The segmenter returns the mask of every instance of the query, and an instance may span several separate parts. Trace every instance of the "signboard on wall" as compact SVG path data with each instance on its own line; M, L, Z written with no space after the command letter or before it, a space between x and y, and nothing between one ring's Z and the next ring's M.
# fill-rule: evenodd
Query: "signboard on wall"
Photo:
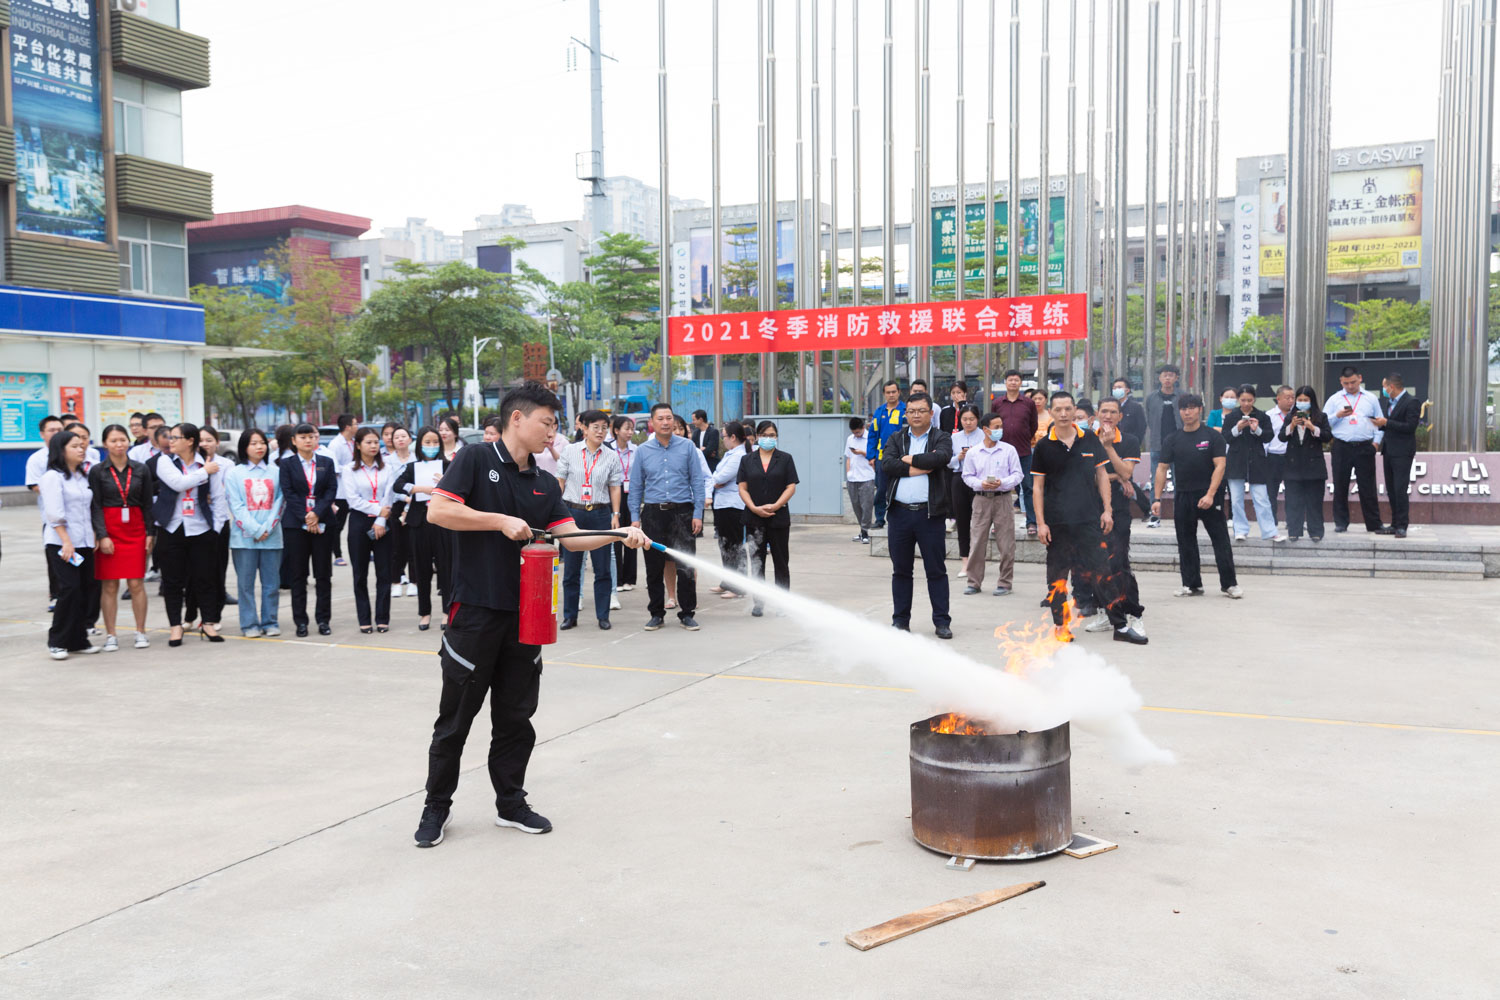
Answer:
M11 77L16 164L16 231L107 242L105 178L98 37L92 0L15 0L11 4L11 43L8 55Z
M0 445L41 445L40 422L49 412L49 376L41 373L0 372Z
M189 261L189 285L203 285L214 288L231 288L242 289L283 304L290 303L290 281L270 258L273 251L270 247L220 251L192 251Z
M87 415L84 400L84 389L80 386L59 386L59 413L72 413L82 422L87 423Z
M1400 166L1329 173L1328 234L1328 274L1344 274L1411 269L1421 267L1422 191L1422 166ZM1282 277L1285 272L1286 226L1286 178L1273 176L1259 181L1259 211L1260 275L1266 277Z
M947 288L955 287L955 250L959 239L953 206L932 209L932 261L931 288ZM965 281L982 283L984 279L984 259L985 205L981 202L965 204L964 249ZM1050 220L1048 267L1048 284L1051 289L1062 289L1064 275L1066 206L1064 196L1055 193L1049 200ZM1020 275L1035 277L1042 232L1038 226L1039 198L1020 199ZM997 199L995 206L995 259L997 281L1008 278L1008 202Z
M170 426L183 420L183 380L179 378L134 375L130 376L100 375L99 380L99 423L101 428L110 424L128 425L130 413L159 412Z
M1258 314L1259 280L1257 265L1259 256L1258 206L1256 197L1241 197L1236 199L1232 238L1234 242L1234 268L1232 282L1230 319L1232 333L1240 333L1247 319Z

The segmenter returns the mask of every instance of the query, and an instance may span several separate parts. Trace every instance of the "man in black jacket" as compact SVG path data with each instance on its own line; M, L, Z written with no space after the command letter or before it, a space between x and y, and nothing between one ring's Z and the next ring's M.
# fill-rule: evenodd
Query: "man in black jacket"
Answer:
M1379 529L1379 534L1391 534L1398 538L1406 537L1409 520L1409 488L1412 466L1416 450L1415 432L1420 420L1421 406L1412 394L1405 390L1403 376L1399 373L1393 373L1386 377L1386 385L1381 402L1384 415L1373 421L1383 433L1380 445L1391 515L1390 526Z
M906 401L906 425L892 435L884 446L882 467L888 483L887 516L889 553L892 563L893 627L909 632L912 605L915 553L919 548L924 566L936 635L943 639L952 639L948 578L944 564L946 540L945 519L948 514L951 472L949 464L953 456L951 437L933 425L933 402L926 393L913 393Z
M715 469L720 457L720 431L708 421L706 410L698 409L692 415L691 441L701 449L710 469Z
M310 566L315 582L315 617L320 635L331 634L332 532L336 530L336 518L333 511L339 477L332 459L316 453L319 437L315 426L302 422L292 430L297 451L280 459L280 483L285 505L282 513L283 541L282 580L290 583L292 612L298 638L308 636L307 581Z

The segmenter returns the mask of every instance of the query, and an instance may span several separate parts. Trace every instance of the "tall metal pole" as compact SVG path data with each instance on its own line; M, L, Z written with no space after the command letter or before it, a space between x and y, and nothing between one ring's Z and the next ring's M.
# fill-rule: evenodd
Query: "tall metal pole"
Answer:
M775 14L776 0L767 0L766 61L767 183L768 207L770 222L766 235L772 311L780 307L779 277L779 207L777 199L776 160L777 139L776 134L776 73ZM765 409L766 414L774 414L777 408L779 375L779 356L771 351L769 359L771 393Z
M996 0L989 0L987 38L987 101L985 173L984 294L987 299L995 297L995 237L996 233L995 150L996 127L995 112L995 48ZM987 342L983 349L983 376L986 413L992 409L992 388L994 380L994 350Z
M1041 0L1040 97L1040 160L1037 214L1039 231L1037 261L1038 294L1049 294L1050 285L1051 209L1049 155L1050 114L1050 0ZM1049 386L1049 342L1037 341L1037 385L1044 387Z
M964 40L964 12L965 0L956 0L956 101L955 105L956 125L955 237L955 301L961 301L965 296L966 275L967 221L964 161L965 151L965 98L963 60ZM954 347L955 365L955 380L964 379L964 347L960 344Z
M1440 407L1453 396L1446 390L1450 380L1446 373L1453 363L1453 324L1450 310L1452 273L1449 248L1453 233L1450 228L1454 139L1456 113L1454 105L1455 79L1453 22L1456 0L1445 0L1442 12L1439 105L1435 167L1435 223L1433 227L1431 331L1429 397ZM1432 428L1430 443L1432 447L1446 447L1451 436L1439 425Z
M1143 360L1142 377L1144 392L1150 392L1152 375L1156 362L1156 301L1158 272L1156 183L1157 179L1158 97L1159 0L1150 0L1148 7L1147 50L1147 122L1145 196L1145 215L1143 231L1144 262L1143 315Z
M772 284L768 277L767 233L770 229L767 193L767 164L766 87L765 28L766 0L757 0L757 56L756 61L758 81L757 206L756 242L757 264L757 305L759 311L767 311L774 307ZM767 413L766 401L772 397L768 385L767 354L761 350L758 354L758 393L751 407L761 413Z
M821 203L821 94L819 74L819 23L820 17L819 0L812 0L811 47L811 104L810 109L811 143L810 154L811 174L810 211L812 217L805 242L799 244L799 272L806 270L806 298L802 308L822 305L822 226ZM811 352L814 392L814 412L821 412L821 352ZM838 354L835 350L832 354L832 395L836 405L838 397Z
M1497 0L1480 0L1475 45L1474 83L1476 94L1471 120L1476 130L1474 145L1475 183L1471 190L1473 201L1469 216L1469 237L1475 258L1470 274L1473 292L1462 328L1467 336L1461 369L1470 381L1461 386L1467 406L1460 444L1464 451L1481 451L1485 446L1484 402L1487 397L1488 325L1488 286L1490 254L1493 243L1489 236L1490 190L1493 150L1493 129L1497 12Z
M1074 389L1087 383L1093 367L1092 342L1095 327L1093 312L1097 272L1096 263L1100 262L1096 206L1095 173L1096 155L1095 107L1096 17L1097 0L1089 0L1088 35L1085 180L1084 233L1086 251L1085 282L1087 295L1086 324L1087 333L1083 348L1083 377L1075 384Z
M862 304L863 280L862 176L861 163L862 154L859 58L860 47L859 22L859 0L854 0L852 7L853 29L851 137L853 148L851 165L852 197L853 296L852 303L857 306ZM856 350L851 353L853 380L851 387L851 399L857 392L861 377L862 353Z
M711 128L711 236L712 272L711 313L716 314L722 313L722 249L721 152L719 80L719 0L713 0L712 13ZM724 407L722 354L715 354L713 359L714 369L714 418L721 424L728 418Z
M1082 245L1079 241L1076 214L1076 151L1077 87L1076 82L1077 28L1077 0L1070 0L1068 27L1068 75L1067 94L1066 185L1064 193L1064 290L1071 293L1078 292L1077 256ZM1072 341L1063 341L1063 372L1059 387L1071 391L1072 377Z
M1183 167L1184 201L1182 247L1183 262L1182 327L1180 338L1183 378L1189 391L1212 392L1201 385L1194 356L1197 259L1196 249L1198 212L1194 166L1196 152L1193 107L1197 74L1194 45L1196 34L1196 12L1198 0L1186 0L1188 7L1188 21L1183 117L1184 124Z
M660 205L659 295L661 376L661 400L670 403L672 396L672 369L668 337L668 320L671 304L670 258L671 230L668 165L666 37L666 25L665 0L658 0L658 45L659 49L658 72L659 155L660 159L659 175Z
M1009 31L1010 74L1009 79L1009 164L1007 206L1007 297L1016 297L1019 293L1019 251L1021 232L1019 135L1020 131L1020 20L1019 0L1011 0ZM1008 369L1018 369L1020 361L1019 345L1012 340L1008 354Z
M1116 97L1115 211L1114 310L1115 358L1111 379L1127 375L1127 290L1129 277L1128 228L1128 104L1129 0L1119 0L1115 39Z
M1166 304L1163 363L1175 363L1177 344L1180 334L1178 317L1179 253L1180 240L1178 230L1181 222L1179 168L1180 149L1179 144L1180 94L1182 77L1181 54L1181 26L1182 0L1173 0L1173 17L1171 47L1171 74L1169 108L1168 173L1165 287ZM1155 368L1148 366L1145 376L1147 390L1152 390L1156 374Z
M1212 112L1209 157L1209 240L1206 258L1207 275L1204 348L1205 383L1211 385L1215 383L1214 375L1215 331L1217 324L1218 245L1220 227L1218 217L1219 131L1219 94L1222 0L1215 0L1213 76L1212 89ZM1326 193L1318 199L1318 204L1326 206ZM1327 130L1321 132L1325 149L1327 144ZM1326 171L1319 186L1326 184ZM1326 254L1321 256L1326 270ZM1324 4L1331 6L1331 0L1323 0ZM1326 210L1323 216L1326 225Z
M931 79L930 70L931 0L921 0L920 9L922 24L920 36L921 60L919 123L922 153L921 182L919 197L927 235L924 244L924 266L922 274L922 301L931 300ZM919 366L931 390L935 390L934 350L924 346L919 353L921 360Z
M1208 73L1208 45L1209 29L1208 0L1202 0L1198 85L1198 114L1199 152L1197 185L1199 200L1199 257L1198 286L1196 290L1196 319L1198 366L1204 376L1204 385L1206 390L1214 384L1208 380L1208 366L1207 355L1211 345L1211 332L1208 326L1210 293L1213 277L1214 263L1212 247L1214 238L1210 221L1214 211L1209 201L1209 187L1207 179L1209 144L1207 115Z
M1313 319L1307 313L1307 287L1312 263L1305 258L1311 248L1303 236L1311 227L1311 215L1319 210L1310 197L1315 189L1308 179L1310 165L1308 151L1310 137L1305 118L1308 110L1310 74L1309 44L1312 25L1312 4L1317 0L1291 0L1289 142L1286 163L1286 251L1284 273L1284 381L1294 386L1307 385L1325 389L1318 363L1321 356L1321 343L1315 344Z
M794 153L796 172L794 187L794 225L795 267L793 289L793 303L796 308L807 308L807 260L804 253L806 235L804 221L802 106L803 102L802 79L802 1L796 0L794 7L794 96L795 100ZM798 351L795 356L794 390L798 414L803 413L806 399L806 352ZM815 400L820 394L814 386L812 394Z
M893 44L893 0L885 0L883 52L883 90L882 107L883 129L882 141L883 155L883 272L882 279L884 304L891 305L895 299L895 230L893 88L894 53ZM882 357L882 379L893 378L893 357L891 349L885 348Z
M1114 328L1115 278L1114 259L1119 250L1114 226L1116 190L1116 166L1115 117L1117 111L1116 96L1116 6L1119 0L1106 0L1106 49L1104 155L1101 282L1102 290L1100 354L1097 360L1101 374L1106 375L1113 366L1115 354L1113 344ZM1085 375L1083 394L1088 395L1094 390L1092 370Z
M593 224L590 236L590 252L597 252L599 238L602 231L607 199L604 186L603 165L602 84L602 57L600 23L600 0L590 0L589 10L590 20L590 84L591 106L591 150L595 159L591 166L591 191L590 196L593 215ZM612 384L606 395L613 396Z

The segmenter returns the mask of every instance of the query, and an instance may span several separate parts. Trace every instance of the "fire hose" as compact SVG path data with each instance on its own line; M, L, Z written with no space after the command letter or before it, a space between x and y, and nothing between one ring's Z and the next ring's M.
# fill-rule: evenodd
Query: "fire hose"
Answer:
M628 532L615 530L574 531L559 536L542 529L533 529L533 541L521 549L522 562L518 622L518 638L520 642L533 645L547 645L555 643L558 637L557 615L560 607L562 572L559 546L552 543L561 538L606 537L621 539L628 537ZM662 543L651 542L651 548L664 553L668 551Z

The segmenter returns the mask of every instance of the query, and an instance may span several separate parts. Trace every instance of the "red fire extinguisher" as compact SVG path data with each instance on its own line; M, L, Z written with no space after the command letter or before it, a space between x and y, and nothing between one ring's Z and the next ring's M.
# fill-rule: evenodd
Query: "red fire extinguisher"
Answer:
M557 613L559 609L562 576L559 548L554 545L534 542L521 548L521 573L518 636L520 642L526 644L545 645L557 643L558 635Z

